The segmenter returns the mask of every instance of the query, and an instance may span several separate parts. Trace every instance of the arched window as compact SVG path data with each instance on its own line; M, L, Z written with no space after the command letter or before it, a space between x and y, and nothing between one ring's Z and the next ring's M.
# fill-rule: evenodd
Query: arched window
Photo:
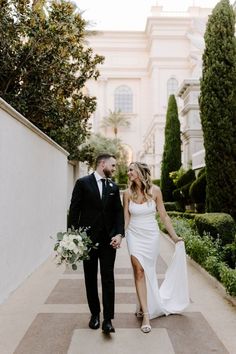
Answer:
M121 113L132 113L133 111L133 94L131 89L127 86L124 85L117 88L116 89L114 95L114 107L115 111L121 111Z
M179 86L178 81L174 78L170 78L167 82L167 99L168 99L170 95L174 94L174 96L177 92L178 86Z

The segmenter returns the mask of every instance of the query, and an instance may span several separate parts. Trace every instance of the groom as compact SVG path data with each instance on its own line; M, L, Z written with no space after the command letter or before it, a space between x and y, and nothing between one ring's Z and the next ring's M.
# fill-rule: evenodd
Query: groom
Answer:
M90 227L87 232L94 244L99 243L98 249L92 249L90 252L90 259L83 262L87 298L91 316L89 323L89 327L97 330L100 326L100 304L98 292L97 276L98 270L98 259L100 263L100 270L102 290L103 313L104 319L102 325L103 332L107 334L115 331L111 321L114 317L115 288L114 279L114 266L116 254L116 249L119 248L124 234L124 222L123 209L119 193L119 188L110 178L116 169L116 159L113 155L107 154L100 154L96 160L96 170L91 174L77 180L73 191L69 213L68 228Z

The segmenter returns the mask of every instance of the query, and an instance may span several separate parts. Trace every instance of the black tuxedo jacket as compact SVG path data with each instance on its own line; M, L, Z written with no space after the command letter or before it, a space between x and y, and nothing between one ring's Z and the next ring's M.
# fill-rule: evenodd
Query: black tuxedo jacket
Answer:
M104 201L101 200L97 182L93 172L92 174L78 179L73 190L68 220L68 228L74 227L76 230L80 227L89 227L87 233L91 238L92 240L97 241L98 235L104 234L103 239L109 242L112 237L118 234L124 235L124 215L118 187L113 181L109 181L107 188L107 193Z

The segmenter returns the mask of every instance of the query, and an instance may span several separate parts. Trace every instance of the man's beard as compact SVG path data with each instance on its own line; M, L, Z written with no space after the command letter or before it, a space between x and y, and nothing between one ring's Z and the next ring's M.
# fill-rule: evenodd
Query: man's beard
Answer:
M110 170L106 169L103 170L105 176L107 177L105 178L110 178L112 176L112 172Z

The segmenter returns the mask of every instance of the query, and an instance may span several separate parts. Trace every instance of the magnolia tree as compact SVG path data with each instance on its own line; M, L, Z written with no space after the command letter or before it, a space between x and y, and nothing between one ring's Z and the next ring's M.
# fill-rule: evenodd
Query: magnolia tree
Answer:
M104 58L93 53L92 49L87 46L85 41L87 24L74 4L68 1L55 0L51 2L23 0L1 0L0 6L0 96L4 99L54 140L70 152L70 158L76 160L79 156L78 147L85 139L89 132L88 119L96 107L96 99L85 94L84 87L88 79L96 79L99 75L97 65L102 63Z

